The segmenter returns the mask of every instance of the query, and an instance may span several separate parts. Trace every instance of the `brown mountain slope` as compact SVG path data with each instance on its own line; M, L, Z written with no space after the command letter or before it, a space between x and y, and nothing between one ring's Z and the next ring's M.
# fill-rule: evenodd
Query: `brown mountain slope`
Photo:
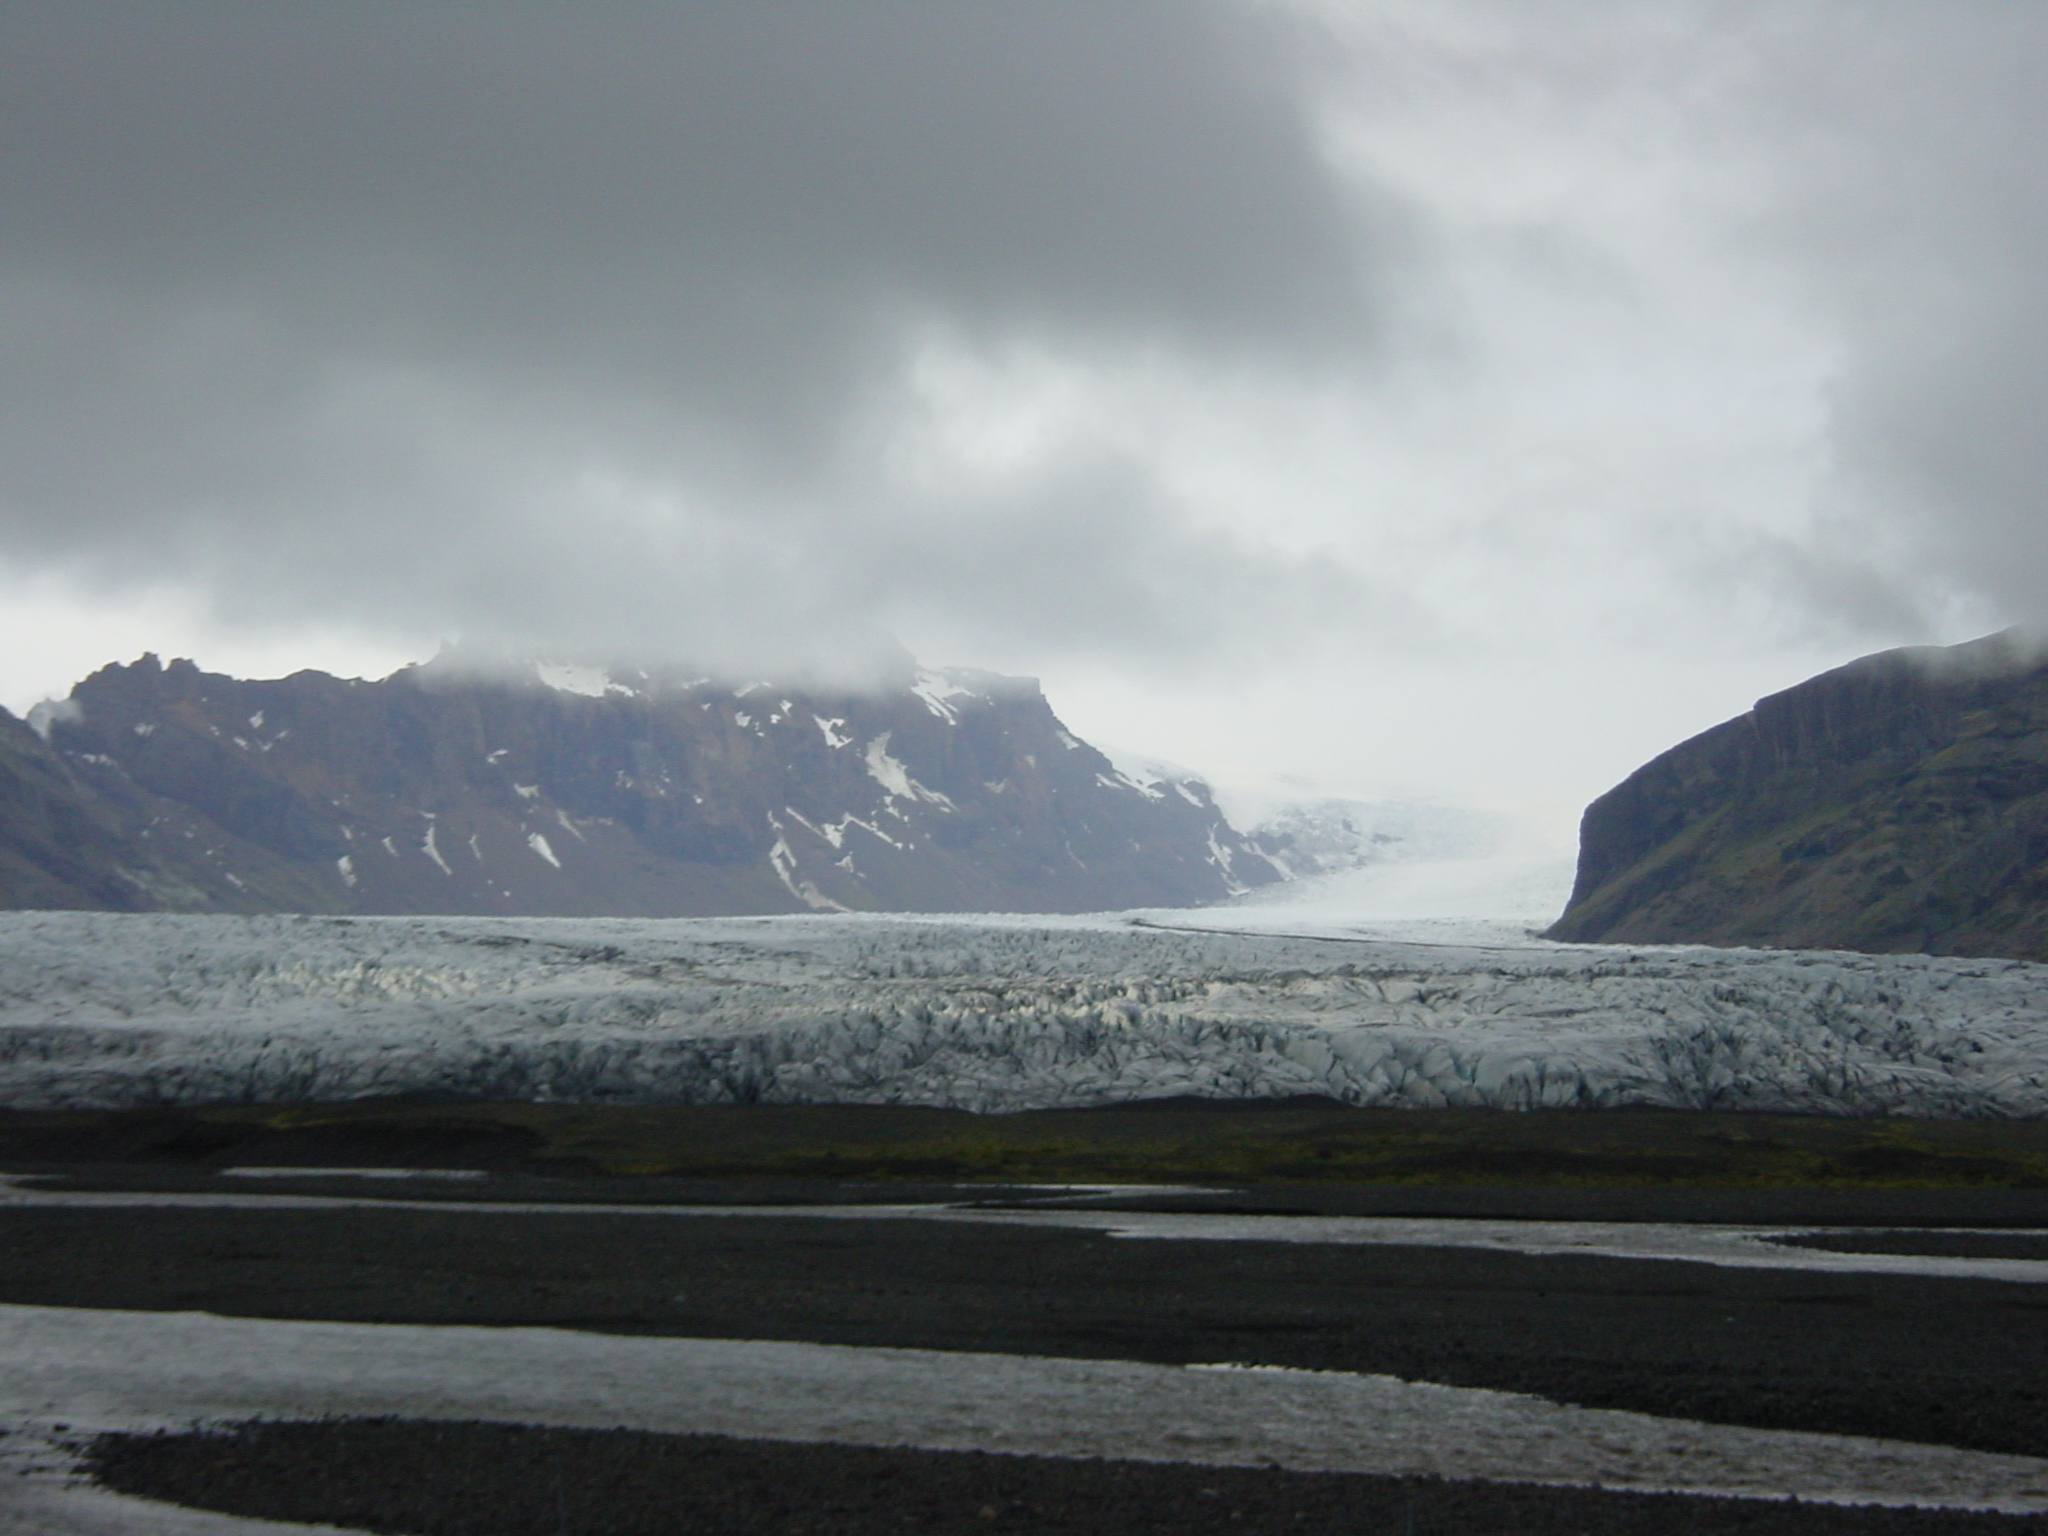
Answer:
M2048 958L2048 653L2010 632L1956 647L1904 649L1866 657L1760 701L1748 712L1664 753L1590 806L1583 819L1578 876L1569 906L1548 936L1574 941L1711 943Z
M536 665L487 671L446 660L366 683L309 672L274 681L243 681L148 657L98 671L46 718L47 745L17 723L0 736L0 796L10 767L20 787L0 808L0 902L15 906L646 916L815 910L1080 910L1213 900L1278 872L1225 822L1199 783L1136 783L1064 730L1033 682L984 674L913 672L876 694L823 694L761 683L737 690L699 679Z
M121 868L137 858L127 828L22 721L0 709L0 828L0 885L17 907L132 910L151 904L146 889Z

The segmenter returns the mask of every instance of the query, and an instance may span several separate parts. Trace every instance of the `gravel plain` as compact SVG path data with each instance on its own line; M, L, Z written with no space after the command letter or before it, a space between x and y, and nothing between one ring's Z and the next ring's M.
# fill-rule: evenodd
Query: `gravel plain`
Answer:
M2048 1289L2028 1278L2048 1253L2048 1190L2023 1187L1692 1187L1667 1183L1298 1183L1105 1189L760 1175L601 1177L538 1151L537 1134L426 1119L248 1133L188 1117L113 1123L17 1118L13 1193L0 1200L0 1300L59 1357L47 1319L133 1319L110 1360L179 1355L219 1372L233 1326L355 1327L470 1340L473 1356L539 1339L732 1350L724 1391L773 1350L838 1349L857 1364L900 1354L882 1398L986 1361L1076 1378L1077 1403L1101 1395L1088 1372L1166 1417L1242 1392L1247 1422L1286 1398L1348 1391L1513 1393L1539 1444L1546 1412L1599 1456L1464 1451L1417 1420L1391 1431L1410 1457L1265 1466L1212 1446L1155 1460L1160 1423L1090 1439L1077 1428L1051 1456L988 1409L982 1429L935 1406L914 1433L821 1428L785 1439L778 1418L813 1387L756 1381L760 1411L709 1424L687 1412L605 1414L606 1401L523 1425L458 1393L203 1395L151 1412L145 1391L118 1414L62 1411L93 1396L80 1376L3 1427L81 1452L103 1486L233 1513L176 1531L243 1536L242 1517L411 1533L961 1530L1124 1531L2048 1531L2042 1514L1833 1504L1820 1472L1791 1475L1805 1501L1642 1491L1652 1486L1713 1487L1710 1462L1742 1463L1737 1434L1875 1437L1903 1467L1958 1455L2032 1459L2048 1473ZM1786 1263L1979 1265L2006 1277L1724 1265L1641 1255L1662 1233L1768 1227ZM0 1493L0 1532L172 1531L128 1514L174 1506L118 1501L80 1525L20 1505L37 1481ZM1699 1434L1692 1480L1649 1484L1614 1432L1568 1419L1584 1410L1645 1416L1667 1466ZM1491 1247L1486 1232L1538 1225L1623 1236L1639 1256ZM1187 1107L1104 1114L1100 1135L1200 1143L1204 1111ZM1559 1133L1674 1145L1695 1121L1561 1119ZM1290 1138L1332 1110L1216 1110L1217 1136L1273 1121ZM1369 1243L1301 1240L1361 1220L1414 1235ZM1593 1481L1612 1463L1632 1490L1518 1481L1559 1475ZM1759 1441L1747 1493L1771 1491L1770 1445ZM266 1369L287 1383L306 1346L281 1344ZM2025 1467L1988 1472L1981 1491L2030 1487ZM1963 1462L1936 1500L1972 1503ZM821 1112L761 1109L761 1124L805 1124ZM1503 1136L1550 1135L1536 1119L1502 1117ZM1702 1145L1726 1134L1725 1116L1697 1118ZM1183 1366L1277 1367L1218 1378Z
M477 1423L378 1419L239 1426L205 1433L101 1436L88 1456L96 1475L111 1488L270 1519L320 1521L409 1536L736 1536L777 1533L847 1536L1128 1533L1132 1536L1361 1536L1464 1536L1509 1532L1540 1536L1687 1536L1704 1532L1770 1536L2014 1536L2048 1530L2048 1517L1693 1497L1482 1482L842 1446Z
M754 1206L746 1216L589 1207L541 1212L491 1209L490 1196L534 1183L296 1175L251 1180L157 1170L160 1187L351 1191L356 1200L0 1207L0 1304L144 1313L818 1345L1164 1367L1222 1362L1506 1391L1562 1404L1760 1430L1863 1437L2048 1459L2048 1294L2013 1281L1773 1269L1454 1246L1117 1238L1099 1230L874 1214L855 1220L805 1214L804 1202L907 1192L737 1180L710 1189ZM546 1455L501 1455L508 1424L467 1422L444 1406L399 1432L385 1413L310 1406L325 1422L179 1430L164 1420L101 1436L89 1455L106 1486L251 1515L393 1532L911 1530L2048 1530L2040 1515L1893 1509L1507 1483L1497 1462L1469 1480L759 1440L756 1433L688 1436L594 1422L527 1428ZM1798 1239L1832 1249L2038 1254L2038 1191L1804 1191L1799 1209L1846 1224ZM1497 1213L1524 1203L1513 1189L1331 1189L1156 1192L1124 1199L1182 1214L1393 1208ZM1739 1191L1548 1191L1526 1202L1554 1221L1577 1210L1671 1221L1695 1199L1721 1219L1740 1209ZM1863 1224L1883 1210L2014 1229L1886 1232ZM443 1449L403 1479L389 1475L393 1438ZM1114 1196L1013 1190L973 1191L1004 1205L1049 1198L1102 1206ZM582 1527L552 1509L551 1467L583 1504ZM121 1185L121 1169L75 1167L67 1184ZM630 1181L602 1180L612 1199L631 1198ZM676 1180L640 1192L673 1197Z

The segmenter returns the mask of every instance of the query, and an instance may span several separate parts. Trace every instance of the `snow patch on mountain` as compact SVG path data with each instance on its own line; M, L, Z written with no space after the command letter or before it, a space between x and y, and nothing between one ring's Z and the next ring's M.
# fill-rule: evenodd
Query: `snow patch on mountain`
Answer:
M845 912L846 908L823 893L814 882L798 878L796 871L796 858L780 819L771 814L768 819L777 836L769 852L769 861L777 877L788 891L814 910Z
M954 804L944 793L928 788L910 776L904 764L889 754L888 749L893 733L885 731L868 744L866 760L869 773L890 797L908 800L916 800L951 809Z
M452 870L438 849L436 837L437 829L433 819L430 815L427 819L427 826L421 849L432 862L440 868L444 875L452 875Z
M935 715L949 724L958 723L960 711L953 701L962 699L977 700L982 697L976 690L963 684L954 673L926 669L917 673L910 690Z
M843 816L836 822L826 822L815 825L791 810L790 814L827 840L835 850L843 847L848 827L857 827L888 846L905 850L909 845L891 837L873 823L850 813Z
M1204 776L1182 765L1113 744L1098 744L1097 750L1110 760L1117 784L1137 790L1151 800L1163 800L1171 794L1200 809L1216 810L1213 788Z

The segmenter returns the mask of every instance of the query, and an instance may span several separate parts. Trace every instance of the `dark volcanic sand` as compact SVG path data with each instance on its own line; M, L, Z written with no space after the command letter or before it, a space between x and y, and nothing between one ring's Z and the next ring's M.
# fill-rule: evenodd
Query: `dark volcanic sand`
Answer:
M847 1106L619 1107L392 1102L0 1114L0 1166L90 1187L344 1193L413 1200L589 1202L588 1216L385 1210L0 1210L0 1300L289 1318L520 1325L1180 1362L1237 1361L1367 1371L1736 1424L1855 1433L2048 1455L2048 1288L2010 1283L1735 1270L1708 1265L1448 1250L1112 1240L1098 1234L895 1221L627 1216L603 1207L639 1203L785 1205L1034 1199L995 1180L1237 1182L1253 1187L1077 1199L1133 1209L1782 1225L2048 1228L2048 1128L2029 1122L1858 1122L1833 1118L1651 1112L1368 1111L1325 1104L1178 1102L988 1117L916 1108ZM1150 1531L1541 1532L2048 1532L2048 1519L1805 1506L1497 1485L489 1426L359 1422L264 1426L223 1436L103 1437L94 1455L111 1485L211 1507L426 1536L635 1536L635 1532ZM1800 1242L1859 1251L2048 1256L2042 1239L1833 1231ZM222 1169L248 1165L481 1168L490 1178L454 1181L224 1178Z
M1510 1532L1564 1536L1683 1536L1705 1532L1776 1536L2002 1536L2048 1531L2048 1518L1749 1501L1355 1475L777 1443L709 1437L383 1419L254 1424L212 1434L104 1435L92 1443L88 1463L104 1484L121 1491L260 1518L328 1523L410 1536L721 1536L725 1533L1036 1533L1120 1533L1125 1536L1269 1533L1413 1536L1473 1536Z
M1800 1234L1778 1239L1781 1244L1833 1252L1976 1258L2048 1259L2048 1234L1956 1231L1850 1231Z
M455 1203L535 1202L586 1205L713 1205L772 1206L946 1204L1029 1205L1054 1200L1064 1208L1200 1214L1318 1215L1839 1227L1887 1226L2048 1229L2048 1189L1814 1187L1723 1188L1676 1185L1529 1185L1390 1183L1256 1184L1239 1187L1151 1186L1149 1192L1061 1192L1064 1186L1019 1182L740 1176L576 1176L473 1167L483 1177L349 1178L345 1169L382 1167L381 1160L351 1156L352 1148L321 1147L318 1166L262 1163L263 1178L234 1176L221 1167L175 1163L3 1162L0 1168L52 1188L83 1191L289 1193Z
M1473 1249L1111 1239L1099 1233L922 1220L527 1213L355 1208L13 1208L0 1210L0 1302L211 1312L273 1318L535 1326L1183 1363L1231 1361L1390 1374L1407 1379L1521 1391L1571 1403L1746 1425L1858 1434L2048 1456L2048 1295L2033 1285L1981 1280L1797 1272Z

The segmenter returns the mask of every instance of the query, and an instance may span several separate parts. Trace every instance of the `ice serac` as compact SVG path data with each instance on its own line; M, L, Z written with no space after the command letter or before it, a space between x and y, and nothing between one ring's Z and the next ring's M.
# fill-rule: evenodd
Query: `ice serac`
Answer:
M664 916L813 910L1070 911L1213 901L1280 872L1229 826L1204 790L1163 799L1115 777L1107 759L1066 732L1033 681L980 673L915 671L871 692L833 692L762 682L735 687L680 673L543 661L512 664L451 656L370 683L308 673L248 682L150 658L99 670L37 724L0 720L0 905L140 910Z
M1996 960L1706 949L1624 951L1164 930L1104 917L814 915L651 922L631 919L240 917L69 913L0 913L0 1106L15 1108L328 1099L429 1092L481 1098L638 1103L801 1102L927 1104L993 1112L1190 1094L1231 1099L1317 1094L1360 1105L1591 1108L1629 1105L1848 1114L2038 1116L2048 1112L2048 967Z
M1895 650L1869 656L1759 701L1752 710L1664 753L1592 804L1584 815L1576 887L1550 937L1574 941L1707 943L2048 959L2048 648L2014 631L1962 645Z

